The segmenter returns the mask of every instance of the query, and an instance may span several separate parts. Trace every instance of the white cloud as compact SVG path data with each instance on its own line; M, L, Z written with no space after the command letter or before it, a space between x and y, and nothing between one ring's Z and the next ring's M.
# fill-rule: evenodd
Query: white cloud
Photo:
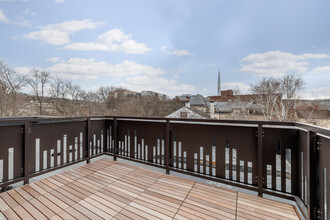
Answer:
M175 78L166 80L165 75L166 72L162 69L136 63L132 61L126 61L116 64L111 64L104 61L97 61L94 59L72 58L64 61L61 61L43 69L62 78L72 80L94 80L101 79L105 83L110 82L113 86L114 82L118 85L134 91L151 90L167 94L172 96L183 93L192 93L196 91L195 87L187 84L180 84ZM30 69L29 67L21 67L14 69L19 72L24 73L28 73Z
M55 0L55 3L64 3L66 1L64 0Z
M118 29L112 29L101 35L97 37L96 42L83 42L73 43L65 46L64 49L75 50L91 51L95 50L115 52L122 52L128 54L143 54L151 50L151 49L147 47L144 43L137 43L136 41L132 40L132 36L126 34L122 31Z
M248 93L251 87L248 85L244 83L240 82L225 82L220 85L222 86L221 89L223 90L227 90L229 89L234 90L238 90L242 93L244 94Z
M308 99L329 99L330 97L330 86L326 87L312 88L307 90L306 91L302 96L303 98Z
M308 64L307 59L317 59L330 58L330 56L326 54L307 54L307 53L299 55L295 55L290 53L278 51L270 51L265 53L261 53L251 54L241 60L241 66L240 71L243 72L250 73L256 76L281 76L288 72L292 71L300 73L306 73Z
M0 2L15 2L17 0L0 0Z
M28 75L31 69L30 67L18 67L14 69L16 70L15 71L19 73L27 75L27 73Z
M326 72L330 73L330 66L323 66L321 67L317 67L310 71L312 73L322 73Z
M175 50L170 54L178 56L190 56L191 55L189 51L187 50Z
M28 8L24 10L23 13L26 14L30 14L34 16L38 15L37 14L36 12L31 12Z
M61 58L59 57L49 57L51 58L47 58L46 61L53 63L57 63Z
M9 19L8 19L1 9L0 10L0 22L7 23L9 23Z
M45 69L47 71L61 75L73 79L97 79L103 76L116 77L123 77L141 75L154 76L163 74L164 70L161 69L139 64L132 61L124 61L118 64L110 64L106 62L102 61L96 61L95 59L71 58L71 59L64 61L58 63Z
M188 93L192 93L196 92L196 88L190 85L186 84L180 84L174 79L166 79L162 77L158 76L150 77L152 76L143 75L145 76L136 76L127 78L125 82L119 85L121 86L132 90L137 91L149 90L158 92L163 93L170 96L174 96L180 94Z
M70 21L44 26L39 27L40 31L31 32L23 36L26 38L30 39L39 40L45 43L51 44L54 45L62 45L66 44L70 42L70 36L79 31L85 30L88 29L94 29L98 27L101 23L102 22L92 22L88 20L72 20L74 21Z
M19 17L15 20L10 19L8 18L7 17L4 12L0 9L0 22L6 23L8 24L12 24L22 26L30 26L30 22L26 20L22 17Z
M162 46L161 48L161 52L164 53L166 53L166 46Z

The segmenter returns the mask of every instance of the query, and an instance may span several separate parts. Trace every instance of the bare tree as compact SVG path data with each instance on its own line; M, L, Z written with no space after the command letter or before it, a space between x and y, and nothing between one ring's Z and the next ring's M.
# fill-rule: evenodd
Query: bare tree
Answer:
M81 90L80 85L74 83L70 81L69 80L66 84L67 89L68 93L68 96L70 103L69 105L71 114L77 116L79 115L78 109L80 106L81 100L80 102L81 94Z
M41 116L43 112L42 111L43 109L42 104L45 96L46 86L49 82L51 77L50 78L50 74L48 72L40 71L39 69L33 68L35 69L31 69L29 77L27 77L26 81L32 90L32 96L33 94L36 98L38 102L39 106L39 113Z
M254 103L258 106L259 110L263 113L265 120L280 119L276 116L280 114L280 110L282 98L281 87L281 81L273 78L263 78L263 79L255 84L252 84L251 87L252 92L254 95L253 100L254 98Z
M0 104L0 114L8 116L17 115L23 102L22 97L20 93L20 91L24 85L24 78L23 76L12 69L4 62L0 61L0 93L1 97Z
M52 98L54 107L55 107L57 112L62 115L66 115L69 113L66 108L68 103L67 99L68 93L67 85L66 81L63 80L58 78L59 77L55 77L50 83L49 93L51 98Z
M256 105L258 105L259 109L263 114L266 120L273 120L275 119L281 121L288 119L288 113L290 108L293 108L294 104L294 99L298 97L299 92L303 89L304 82L301 78L295 75L291 74L292 75L284 75L282 79L268 78L264 78L260 81L255 84L251 84L251 89L254 96L254 101ZM282 98L286 98L285 102Z
M298 98L299 93L303 90L304 86L304 82L302 78L296 75L292 74L288 75L285 75L281 80L281 90L283 94L283 98L286 100L282 102L282 120L286 120L289 116L289 111L290 107L293 111L294 109L295 103L295 99Z

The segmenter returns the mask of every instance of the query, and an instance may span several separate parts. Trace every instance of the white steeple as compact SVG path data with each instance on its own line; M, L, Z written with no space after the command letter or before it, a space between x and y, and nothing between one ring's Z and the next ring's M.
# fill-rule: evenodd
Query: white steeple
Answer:
M220 69L219 67L218 75L218 79L217 92L217 96L220 96L221 94L221 88L220 73Z

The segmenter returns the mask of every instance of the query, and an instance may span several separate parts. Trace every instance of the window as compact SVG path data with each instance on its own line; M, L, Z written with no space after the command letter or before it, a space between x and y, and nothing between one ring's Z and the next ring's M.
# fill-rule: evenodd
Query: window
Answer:
M187 112L180 112L180 118L187 118Z

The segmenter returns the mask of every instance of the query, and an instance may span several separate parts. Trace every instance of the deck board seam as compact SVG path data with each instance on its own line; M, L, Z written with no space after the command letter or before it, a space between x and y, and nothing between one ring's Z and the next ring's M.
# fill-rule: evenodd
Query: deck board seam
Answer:
M194 187L196 183L196 180L193 185L183 200L180 205L175 214L173 218L173 220L181 208L183 204L192 190Z
M140 196L144 193L145 193L145 191L152 187L154 184L158 182L158 180L164 176L166 175L164 174L162 175L153 183L146 189L145 189L135 197L133 201L132 201L120 210L117 214L120 213L125 216L127 217L126 215L121 213L121 211L125 209L129 206L130 206L130 204L134 202L134 200ZM121 177L121 178L128 175L130 173L135 171L139 169L144 169L142 168L138 168L136 169L135 169L132 171ZM137 215L143 218L145 217L139 215L135 213ZM129 211L128 209L127 211Z

